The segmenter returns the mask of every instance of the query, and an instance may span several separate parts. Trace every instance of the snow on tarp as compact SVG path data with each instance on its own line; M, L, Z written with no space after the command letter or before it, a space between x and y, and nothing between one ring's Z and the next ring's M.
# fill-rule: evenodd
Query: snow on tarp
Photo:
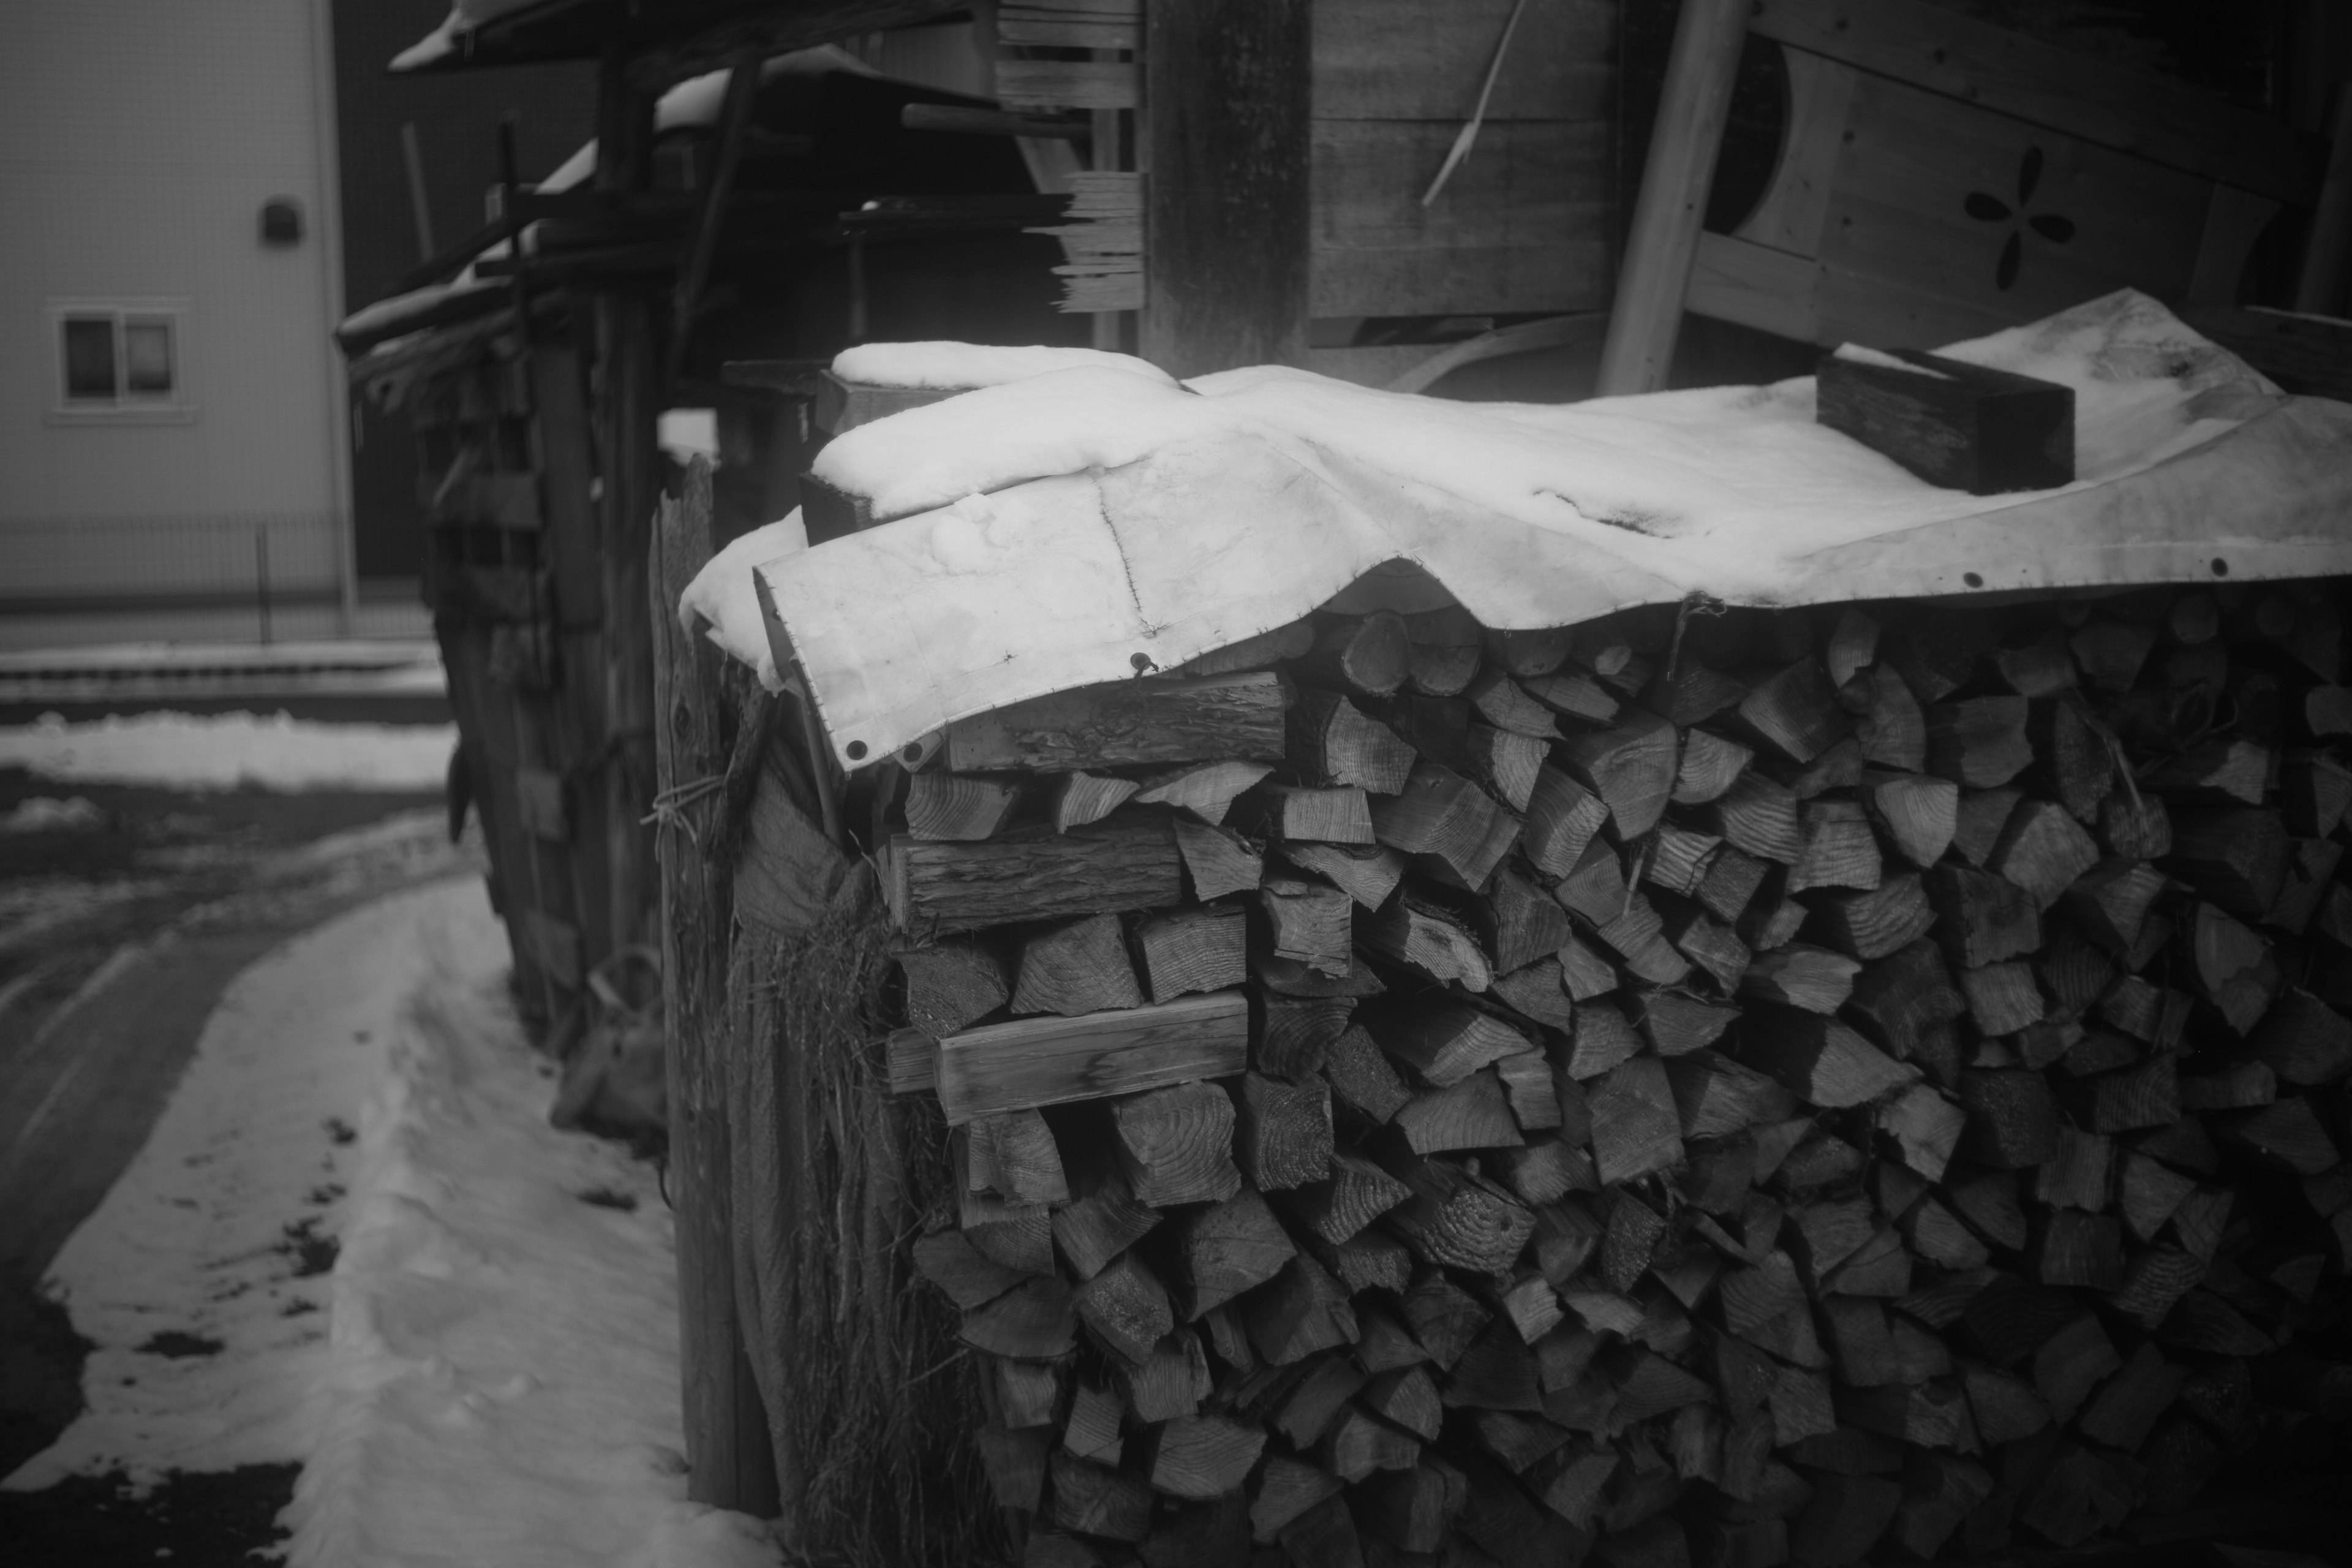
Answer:
M2126 290L2035 323L1938 351L1952 358L2062 382L2077 390L2077 482L2053 490L1979 498L1933 487L1815 419L1812 379L1551 405L1468 404L1369 390L1275 366L1226 372L1172 387L1119 371L1073 368L983 388L858 427L824 448L815 472L896 521L760 566L838 755L850 766L886 754L950 721L1055 690L1163 668L1301 616L1373 573L1428 605L1455 600L1495 628L1544 627L1698 594L1734 603L1774 605L2193 579L2284 577L2352 572L2352 405L2289 397L2145 296ZM738 651L761 645L764 632L720 620L714 639ZM706 592L699 602L742 606L751 595Z

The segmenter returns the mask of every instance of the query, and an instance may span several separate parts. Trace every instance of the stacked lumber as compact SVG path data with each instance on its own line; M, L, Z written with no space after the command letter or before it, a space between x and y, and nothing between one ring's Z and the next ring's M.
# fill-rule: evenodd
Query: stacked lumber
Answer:
M957 1303L992 1394L978 1451L1032 1564L1564 1563L1762 1568L2072 1546L2189 1505L2222 1472L2311 1457L2352 1407L2341 1304L2351 1238L2352 889L2339 880L2352 730L2336 585L2137 592L1958 611L1916 605L1621 615L1557 632L1488 633L1459 610L1314 616L1160 677L1058 695L951 726L925 771L884 781L883 881L900 930L906 1026L889 1041L893 1086L936 1096L952 1132L955 1205L917 1246L917 1268Z

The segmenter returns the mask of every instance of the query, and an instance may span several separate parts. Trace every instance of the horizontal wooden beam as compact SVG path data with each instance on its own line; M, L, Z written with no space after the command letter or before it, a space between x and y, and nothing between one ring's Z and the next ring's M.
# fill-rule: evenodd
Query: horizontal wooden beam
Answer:
M979 1116L1133 1092L1176 1083L1241 1074L1246 1066L1249 1033L1247 1001L1239 990L1185 996L1163 1005L1068 1017L1030 1017L965 1031L940 1040L935 1069L935 1086L949 1123L957 1125Z

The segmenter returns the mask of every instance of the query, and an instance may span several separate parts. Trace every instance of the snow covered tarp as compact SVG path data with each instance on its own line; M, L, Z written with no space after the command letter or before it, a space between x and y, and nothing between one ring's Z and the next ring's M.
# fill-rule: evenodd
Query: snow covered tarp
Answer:
M755 565L737 550L689 590L681 613L709 619L721 646L775 678L745 568L763 578L838 755L849 766L885 755L950 721L1051 691L1164 668L1297 618L1372 575L1348 601L1416 609L1456 600L1491 628L1549 627L1689 595L1767 605L2202 579L2298 577L2352 572L2352 405L2289 396L2144 296L2126 291L1940 353L2073 385L2077 395L2077 482L2054 490L1983 497L1935 488L1815 419L1812 379L1551 405L1475 404L1374 392L1282 367L1232 370L1172 386L1154 370L1088 363L991 385L850 430L822 453L814 472L896 521L798 551L796 519L767 534L782 553Z

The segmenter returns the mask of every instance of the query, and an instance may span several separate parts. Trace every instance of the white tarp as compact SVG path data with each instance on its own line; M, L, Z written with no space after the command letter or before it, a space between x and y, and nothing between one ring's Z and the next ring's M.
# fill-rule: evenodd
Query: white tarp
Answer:
M1943 353L2064 383L2077 389L2078 481L2060 489L1981 498L1932 487L1815 420L1812 380L1555 405L1480 405L1375 392L1277 367L1223 373L1178 386L1110 367L1055 371L975 391L854 429L824 450L816 472L900 520L759 565L840 758L854 767L956 719L1050 691L1160 669L1299 617L1388 563L1407 563L1406 589L1454 598L1495 628L1544 627L1698 594L1734 603L1780 605L2164 581L2290 577L2352 572L2352 405L2288 397L2144 296L2126 293ZM742 621L743 586L707 581L686 602L740 658L762 662L764 630Z

